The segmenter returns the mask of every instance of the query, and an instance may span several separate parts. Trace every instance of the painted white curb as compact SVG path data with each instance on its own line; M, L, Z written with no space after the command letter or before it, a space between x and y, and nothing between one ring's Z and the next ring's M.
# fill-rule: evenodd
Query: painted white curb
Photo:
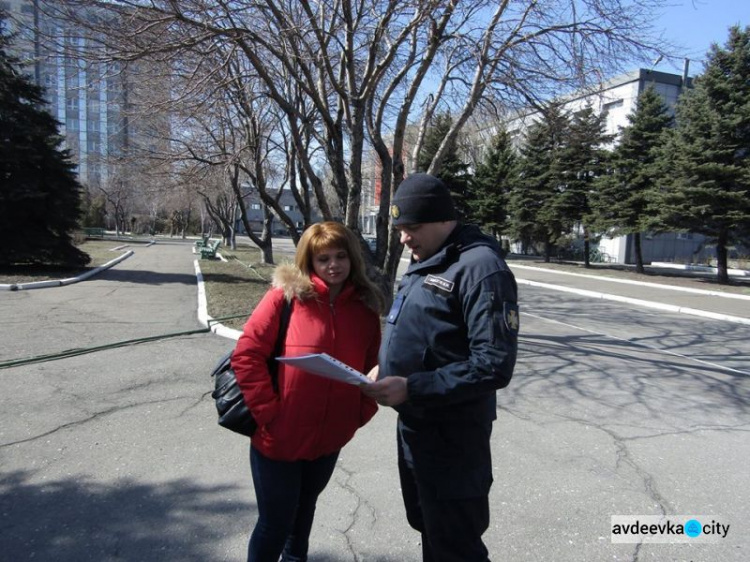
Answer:
M690 308L649 301L579 289L575 289L567 287L521 279L516 278L516 283L558 291L571 293L598 299L609 300L672 312L686 314L741 324L750 325L750 318L743 318Z
M220 336L234 340L238 340L242 332L229 328L215 321L207 312L207 301L205 293L205 287L198 260L194 260L194 266L196 274L198 286L198 309L197 313L199 322L203 325L210 328L210 330Z
M718 270L718 267L693 264L678 264L666 262L652 262L651 265L665 268L680 269L690 271L696 271L716 274ZM726 273L730 276L750 276L750 271L741 269L728 268Z
M584 274L537 267L513 264L509 264L510 269L523 269L548 273L559 275L565 275L593 279L599 281L635 285L658 289L686 292L701 295L743 300L750 300L750 295L746 295L685 287L661 284L642 281L605 277L606 276Z
M98 267L93 269L79 276L60 280L51 280L47 281L12 284L4 284L0 285L0 290L26 290L53 287L65 286L82 281L106 269L108 269L126 259L135 253L131 250Z

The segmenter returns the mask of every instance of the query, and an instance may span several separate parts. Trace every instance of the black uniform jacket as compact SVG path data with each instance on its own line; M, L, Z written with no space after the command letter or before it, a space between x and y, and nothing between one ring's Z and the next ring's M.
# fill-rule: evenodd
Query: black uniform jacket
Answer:
M484 235L474 225L458 225L439 252L424 261L412 263L404 275L388 317L379 357L379 376L407 377L408 401L395 408L399 411L401 437L405 458L424 478L446 493L447 478L452 497L469 497L487 493L492 480L489 441L492 422L496 417L496 390L509 385L516 360L519 322L516 283L494 238Z

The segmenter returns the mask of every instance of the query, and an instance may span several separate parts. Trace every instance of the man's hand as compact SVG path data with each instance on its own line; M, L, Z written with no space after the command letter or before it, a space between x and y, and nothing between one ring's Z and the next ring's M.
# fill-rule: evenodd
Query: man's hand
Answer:
M408 399L407 382L406 378L395 376L387 376L381 380L361 387L363 393L377 401L380 405L389 406L395 406L404 402ZM368 379L372 372L368 373Z

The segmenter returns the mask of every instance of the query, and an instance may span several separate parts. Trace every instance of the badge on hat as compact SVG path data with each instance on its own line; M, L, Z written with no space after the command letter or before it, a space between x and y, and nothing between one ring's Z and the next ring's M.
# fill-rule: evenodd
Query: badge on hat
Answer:
M391 206L390 211L391 216L393 219L397 219L401 216L401 212L398 206L399 205L393 205Z

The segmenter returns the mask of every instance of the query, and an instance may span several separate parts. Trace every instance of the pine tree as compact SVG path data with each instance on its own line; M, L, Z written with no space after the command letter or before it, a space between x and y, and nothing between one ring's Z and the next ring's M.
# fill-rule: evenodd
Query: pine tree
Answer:
M654 200L652 209L658 216L657 228L662 231L679 230L703 234L716 243L719 283L728 283L727 259L729 245L747 240L750 229L750 28L732 27L724 50L717 45L712 46L704 73L695 80L695 88L680 98L677 109L675 132L669 136L660 161L665 188Z
M469 211L468 206L469 191L468 187L471 176L468 171L469 166L458 157L456 146L452 146L444 159L440 168L435 175L445 182L450 191L458 211L462 217L466 217ZM427 130L423 146L418 155L417 166L419 171L424 172L428 169L439 147L452 125L452 119L449 113L435 115L434 121Z
M611 157L609 173L598 178L592 199L592 212L594 228L612 235L633 234L636 265L636 271L644 273L640 233L644 230L650 193L658 187L659 175L654 163L657 158L664 132L672 125L672 119L661 97L652 87L648 87L639 97L635 111L628 116L628 126L621 128L620 140Z
M605 133L605 125L606 119L604 115L597 115L589 106L579 111L575 112L569 122L566 135L558 157L555 162L555 175L561 178L558 197L553 201L555 210L566 226L566 230L571 231L581 226L584 234L584 259L585 267L590 267L590 250L589 229L587 223L590 219L590 202L594 181L604 173L609 155L603 146L612 141L612 136Z
M68 151L60 149L62 140L58 132L58 125L50 113L42 109L44 103L41 89L20 73L17 60L8 55L9 38L0 34L0 238L3 242L0 252L0 265L29 264L38 263L77 266L87 264L90 258L73 245L71 235L79 215L80 189Z
M510 183L517 172L517 157L513 148L510 137L506 130L502 129L493 137L490 147L483 160L478 166L470 184L469 221L477 223L496 236L503 232L506 227Z
M521 150L519 165L519 178L510 195L509 208L509 231L512 237L521 241L524 253L531 246L537 243L542 243L545 261L550 261L552 249L566 232L565 223L555 208L562 179L557 173L558 167L554 164L560 155L568 125L569 119L557 107L553 106L543 112L543 119L529 127L526 140Z

